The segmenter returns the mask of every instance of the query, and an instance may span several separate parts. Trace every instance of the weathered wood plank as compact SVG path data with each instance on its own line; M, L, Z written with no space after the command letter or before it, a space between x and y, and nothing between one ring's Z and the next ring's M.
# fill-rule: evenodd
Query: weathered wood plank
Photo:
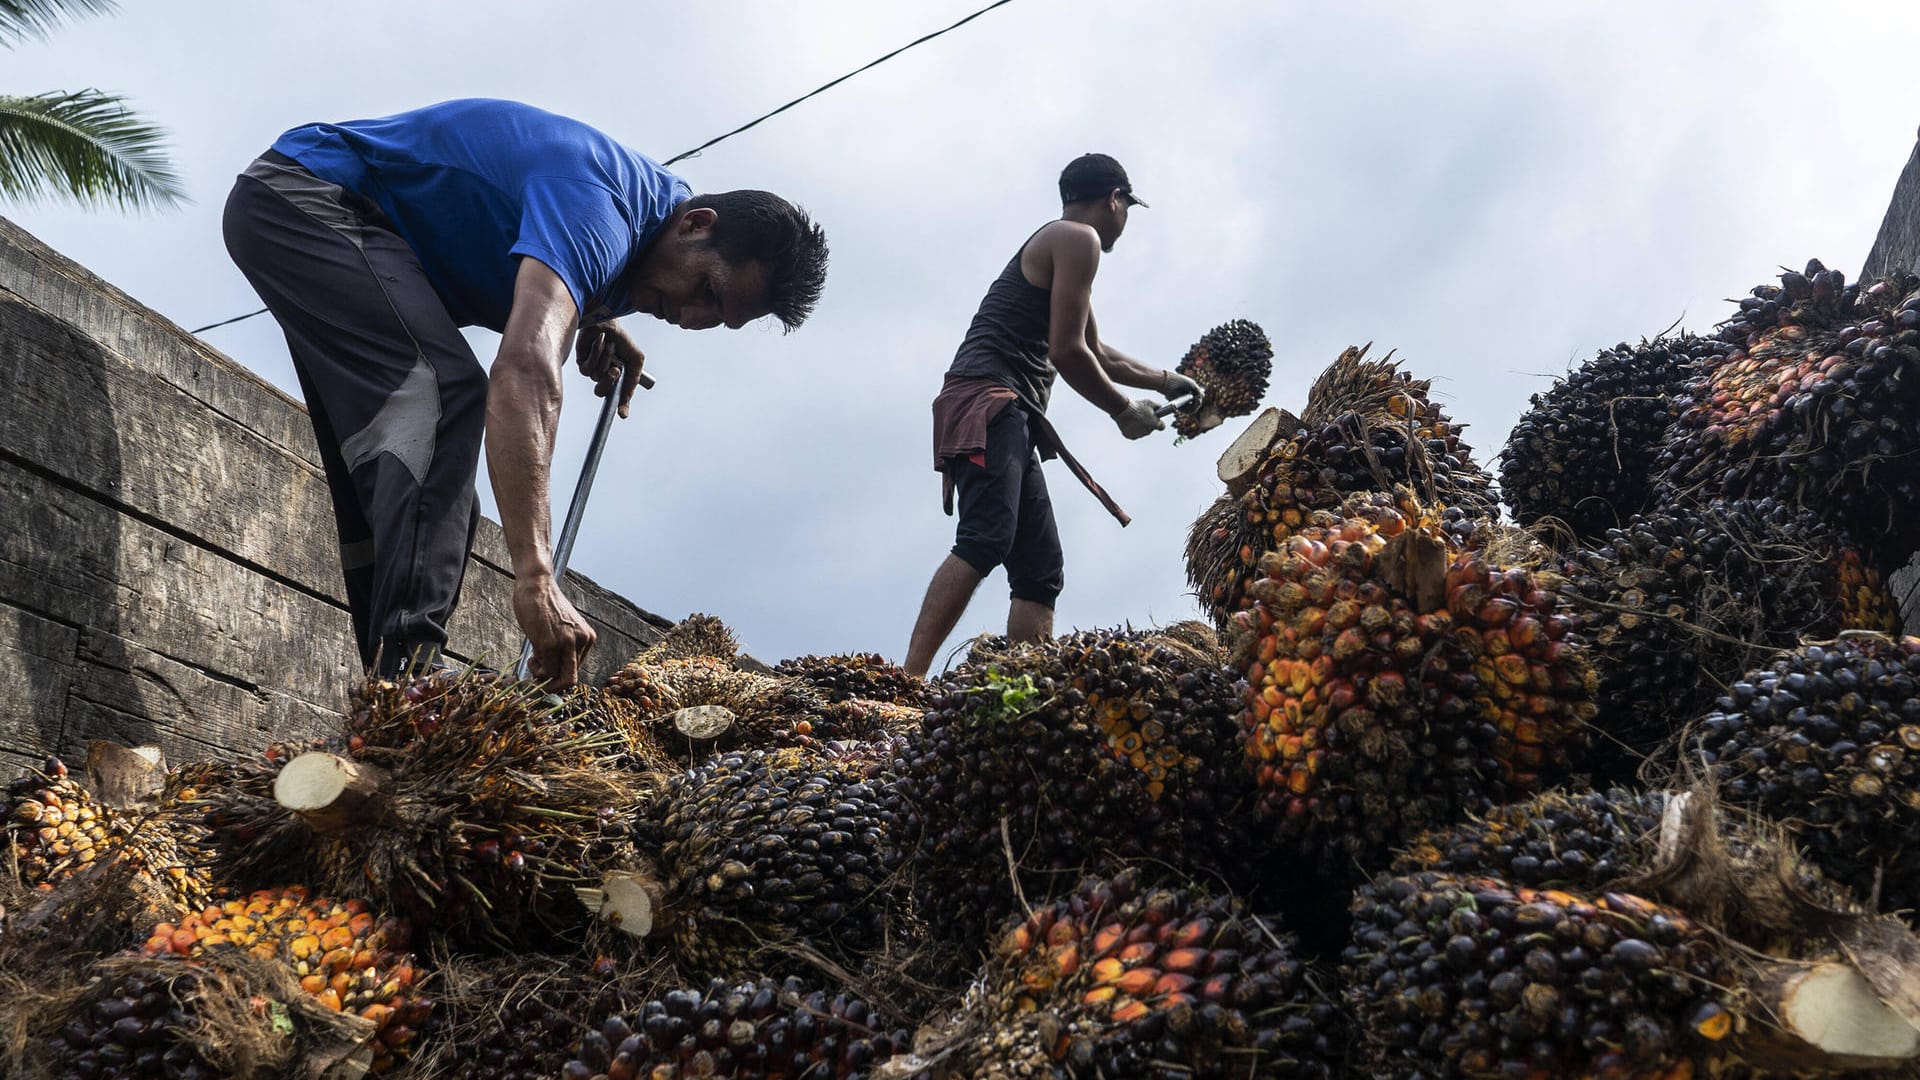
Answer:
M341 701L358 664L344 627L346 616L338 607L249 570L239 564L8 463L0 462L0 518L17 526L0 534L0 598L70 625L96 628L246 686L272 686L325 707Z
M291 397L115 287L46 246L6 218L0 216L0 285L31 305L67 323L106 348L140 362L151 374L200 399L209 409L251 429L271 442L297 450L318 465L304 408Z
M58 747L65 719L66 698L75 673L77 630L0 601L0 751L33 763ZM12 773L0 763L0 779Z
M80 754L90 738L108 738L127 745L158 744L173 762L256 752L271 743L337 733L346 698L320 705L265 688L245 688L96 628L81 631L65 729L58 751L64 754Z
M48 315L0 295L0 377L10 389L10 400L0 410L0 447L59 476L259 566L310 591L338 598L341 584L330 497L320 470L303 458L208 410L203 404Z

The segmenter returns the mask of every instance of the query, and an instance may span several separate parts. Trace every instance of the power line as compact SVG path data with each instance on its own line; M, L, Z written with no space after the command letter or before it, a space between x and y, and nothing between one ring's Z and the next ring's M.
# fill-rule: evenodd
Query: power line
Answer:
M743 132L841 83L923 43L944 35L1013 0L993 0L995 1L946 27L925 35L898 48L857 69L839 77L728 132L668 160L663 166L670 166L686 158L694 156L718 143Z
M733 129L662 162L663 169L695 156L725 140L742 133L822 93L911 49L941 36L969 23L995 9L1012 2L1012 0L995 0L984 7L943 28L926 34L755 118ZM196 335L208 330L244 320L266 313L269 309L263 308L188 331Z

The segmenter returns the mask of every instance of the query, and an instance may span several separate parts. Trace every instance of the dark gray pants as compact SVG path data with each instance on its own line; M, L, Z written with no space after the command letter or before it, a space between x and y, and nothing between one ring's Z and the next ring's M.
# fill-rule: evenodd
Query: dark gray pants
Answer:
M387 674L438 658L458 596L479 512L474 487L484 427L488 377L429 283L416 256L371 202L313 176L290 159L270 151L240 175L225 206L224 233L228 251L284 330L307 405L333 500L348 602L363 663Z

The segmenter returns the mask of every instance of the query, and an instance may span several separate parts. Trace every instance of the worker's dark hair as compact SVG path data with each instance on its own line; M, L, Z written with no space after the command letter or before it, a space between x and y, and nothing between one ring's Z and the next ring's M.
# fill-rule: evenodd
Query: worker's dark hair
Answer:
M684 205L689 209L710 208L718 215L709 235L712 247L730 264L760 263L765 276L769 309L789 332L801 325L814 309L823 289L829 258L824 230L800 209L770 192L753 189L698 195Z

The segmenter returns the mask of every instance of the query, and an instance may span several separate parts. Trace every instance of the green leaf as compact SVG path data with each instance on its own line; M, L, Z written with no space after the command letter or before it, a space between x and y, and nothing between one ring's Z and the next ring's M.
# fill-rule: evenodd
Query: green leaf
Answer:
M9 47L28 38L41 39L64 18L106 13L114 10L113 0L0 0L0 46Z
M269 1003L269 1015L271 1025L276 1032L282 1035L289 1036L296 1034L296 1028L291 1018L289 1009L283 1002L276 1000Z
M120 97L90 89L76 92L52 92L29 96L0 95L0 196L28 203L61 196L89 206L112 206L136 210L175 206L186 200L183 186L162 150L166 132L132 114Z
M1021 718L1038 706L1039 691L1030 674L1022 674L1017 678L1011 678L1003 674L997 666L989 665L985 686L971 688L967 692L980 698L974 707L974 716L977 721L989 724L1007 723Z

